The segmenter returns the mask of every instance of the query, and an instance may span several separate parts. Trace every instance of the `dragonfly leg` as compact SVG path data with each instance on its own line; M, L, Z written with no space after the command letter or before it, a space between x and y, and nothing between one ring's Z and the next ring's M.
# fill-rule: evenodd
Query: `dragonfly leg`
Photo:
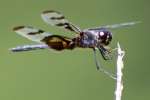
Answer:
M96 50L97 49L93 48L94 55L94 59L96 66L97 70L101 69L100 68L100 64L98 62L96 54Z
M93 48L94 56L94 58L97 70L101 71L102 72L110 77L114 79L116 79L116 75L113 74L109 72L102 67L98 61L96 54L96 50L97 49Z

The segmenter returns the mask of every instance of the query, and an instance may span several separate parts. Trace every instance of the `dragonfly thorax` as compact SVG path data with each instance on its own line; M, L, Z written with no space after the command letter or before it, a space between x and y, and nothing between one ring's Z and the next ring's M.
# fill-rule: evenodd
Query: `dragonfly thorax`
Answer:
M112 39L112 37L111 32L102 30L87 30L89 31L84 31L83 34L81 41L83 45L83 46L90 47L94 47L98 45L108 45Z

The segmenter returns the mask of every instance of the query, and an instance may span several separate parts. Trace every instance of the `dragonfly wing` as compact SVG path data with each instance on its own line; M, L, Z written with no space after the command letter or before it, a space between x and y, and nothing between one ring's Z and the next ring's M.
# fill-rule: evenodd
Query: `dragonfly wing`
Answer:
M48 11L43 11L41 15L41 16L44 21L45 22L50 25L55 26L66 29L67 30L77 33L80 33L81 32L79 28L71 23L66 19L64 15L59 12L51 10L46 10Z
M45 38L46 37L53 35L52 34L39 29L33 28L35 27L27 26L18 26L14 28L13 27L13 31L14 31L20 35L29 39L30 40L41 43L41 40Z
M102 46L101 45L98 49L102 56L104 60L111 60L112 58L112 56L110 50Z
M94 28L89 28L84 30L99 30L104 28L105 30L105 28L108 29L116 29L125 27L129 27L134 25L140 23L140 21L137 21L133 22L128 22L117 24L107 25Z
M28 39L39 43L43 43L47 45L51 48L57 50L69 49L73 49L75 46L73 42L72 43L72 39L64 36L57 35L53 35L49 33L42 30L38 29L28 26L18 26L19 27L15 27L13 30L17 33L24 37L28 38ZM27 48L30 49L30 48L31 47ZM27 49L26 47L25 49Z

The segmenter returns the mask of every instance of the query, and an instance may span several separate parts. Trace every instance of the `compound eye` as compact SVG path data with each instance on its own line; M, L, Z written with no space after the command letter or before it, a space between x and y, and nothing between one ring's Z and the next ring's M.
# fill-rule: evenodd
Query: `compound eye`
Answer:
M99 34L101 38L102 37L104 36L104 32L100 32Z
M108 45L110 42L112 38L111 33L108 31L102 31L100 32L99 33L99 38L101 42L102 43L106 45Z
M99 38L102 39L102 40L107 38L107 33L102 31L100 32L99 33Z

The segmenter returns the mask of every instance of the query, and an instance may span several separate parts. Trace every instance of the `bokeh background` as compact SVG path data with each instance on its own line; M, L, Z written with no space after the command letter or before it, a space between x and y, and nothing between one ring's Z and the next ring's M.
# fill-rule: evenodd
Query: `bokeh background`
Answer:
M143 21L140 24L127 28L112 30L114 34L113 40L110 46L115 49L118 40L122 47L126 52L125 60L124 79L124 83L123 100L142 100L140 99L149 100L150 98L150 52L150 45L149 47L150 39L150 2L147 0L1 0L0 3L0 49L0 100L114 100L115 81L110 78L102 73L97 71L95 65L93 58L93 54L92 50L88 49L76 49L72 51L65 50L59 53L54 52L50 50L40 50L28 52L17 53L13 53L8 50L9 48L14 47L18 45L30 44L34 44L33 42L26 39L18 35L12 31L13 26L24 25L29 25L46 30L55 34L64 35L72 37L74 36L74 33L66 32L62 30L55 27L51 27L45 24L40 17L40 14L42 11L51 9L60 11L72 22L79 26L83 29L85 28L117 23L135 21ZM102 65L108 70L115 72L115 56L114 60L107 62L105 61L99 56Z

